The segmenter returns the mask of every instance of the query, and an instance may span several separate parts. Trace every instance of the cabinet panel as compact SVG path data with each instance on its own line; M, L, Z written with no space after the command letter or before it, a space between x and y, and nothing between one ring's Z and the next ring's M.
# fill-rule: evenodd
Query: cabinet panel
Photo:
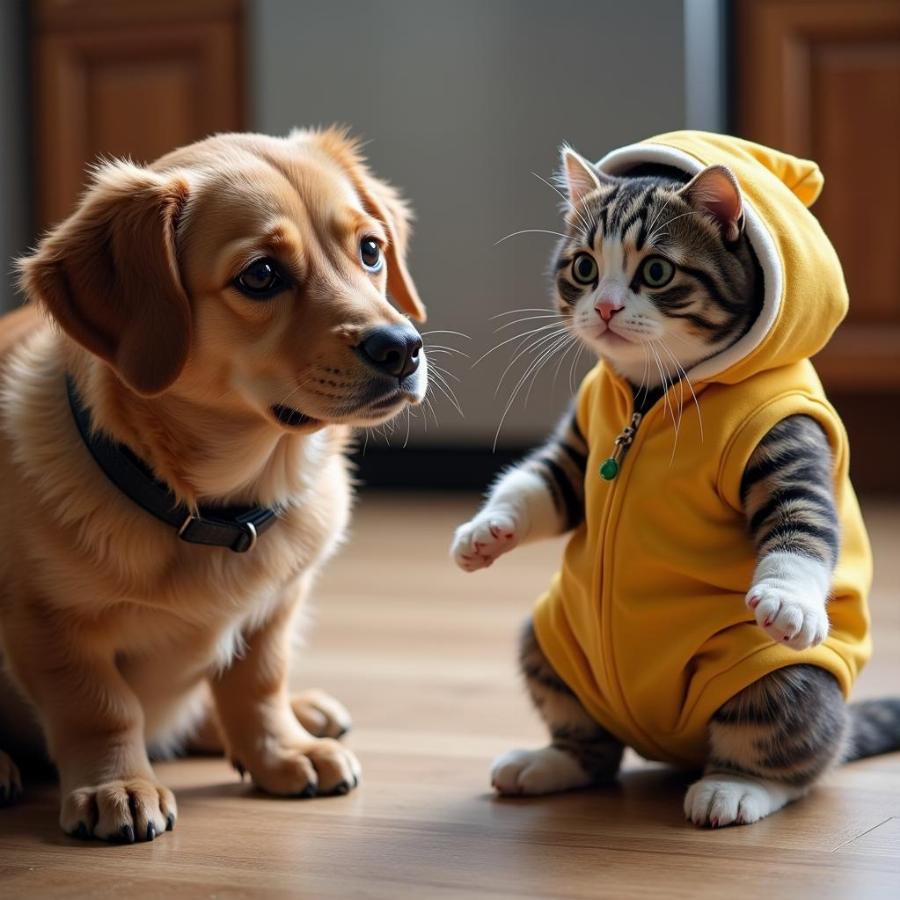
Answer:
M85 167L100 155L128 155L138 161L150 160L174 148L214 132L242 128L242 77L239 5L232 2L200 4L161 22L159 10L167 4L125 3L103 5L89 2L41 3L35 23L38 221L45 226L68 214L83 184ZM73 14L83 7L83 20Z
M896 393L900 386L900 255L897 251L900 217L900 2L889 0L738 0L735 10L736 92L736 127L742 135L818 161L826 177L825 191L813 209L840 253L851 297L849 318L815 362L829 387Z

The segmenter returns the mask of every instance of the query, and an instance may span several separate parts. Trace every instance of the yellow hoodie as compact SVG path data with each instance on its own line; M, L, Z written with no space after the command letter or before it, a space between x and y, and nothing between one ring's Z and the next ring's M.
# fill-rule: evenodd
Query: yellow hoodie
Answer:
M778 667L800 663L815 664L833 674L846 694L870 654L866 600L871 578L870 551L858 504L848 477L848 438L808 358L821 350L847 311L847 291L835 251L808 207L816 200L824 181L817 165L742 140L695 132L677 132L612 152L598 164L603 171L619 175L642 161L666 164L692 174L711 164L725 164L735 173L744 195L746 230L764 272L765 297L761 317L739 342L690 371L701 414L687 393L678 442L662 398L643 417L617 479L604 481L598 471L632 413L632 395L626 383L601 362L588 374L578 393L578 420L590 448L585 485L586 520L568 542L561 570L535 609L536 636L549 661L597 721L647 758L689 765L703 764L706 750L706 725L717 708L742 689ZM742 475L756 445L777 422L800 413L819 421L833 446L836 502L842 529L842 545L829 599L830 636L820 646L801 652L774 643L757 624L744 602L756 561L739 494ZM669 391L669 402L680 406L680 385Z

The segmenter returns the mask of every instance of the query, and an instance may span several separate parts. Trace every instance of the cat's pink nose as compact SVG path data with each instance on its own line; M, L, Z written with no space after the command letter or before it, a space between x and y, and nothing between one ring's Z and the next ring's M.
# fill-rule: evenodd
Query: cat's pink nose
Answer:
M610 321L613 316L623 308L623 304L606 298L602 298L596 301L594 305L595 309L604 321Z

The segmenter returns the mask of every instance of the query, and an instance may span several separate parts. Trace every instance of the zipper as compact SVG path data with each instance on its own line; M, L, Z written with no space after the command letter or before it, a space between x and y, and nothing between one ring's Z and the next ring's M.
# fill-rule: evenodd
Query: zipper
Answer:
M631 417L630 422L615 439L612 454L601 463L599 470L600 477L607 481L612 481L617 477L624 459L634 440L635 435L643 418L643 412L634 412Z
M612 613L609 602L604 602L605 584L612 582L614 555L610 536L618 486L615 480L620 473L623 460L633 445L639 427L647 416L651 416L662 397L662 392L657 398L646 394L640 403L629 396L632 413L629 422L616 437L611 455L600 464L600 475L603 480L611 483L608 490L599 532L599 551L601 571L598 586L598 611L600 629L601 661L607 688L610 692L609 702L614 715L622 716L628 728L646 744L655 748L655 743L638 723L625 698L616 662L616 653L611 631L611 619Z

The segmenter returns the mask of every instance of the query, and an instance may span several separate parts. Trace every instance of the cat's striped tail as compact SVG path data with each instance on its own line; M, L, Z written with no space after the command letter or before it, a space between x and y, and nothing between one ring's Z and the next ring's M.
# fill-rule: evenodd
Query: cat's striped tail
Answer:
M900 751L900 698L885 698L852 703L848 705L851 727L850 738L846 761L850 761L896 751Z

